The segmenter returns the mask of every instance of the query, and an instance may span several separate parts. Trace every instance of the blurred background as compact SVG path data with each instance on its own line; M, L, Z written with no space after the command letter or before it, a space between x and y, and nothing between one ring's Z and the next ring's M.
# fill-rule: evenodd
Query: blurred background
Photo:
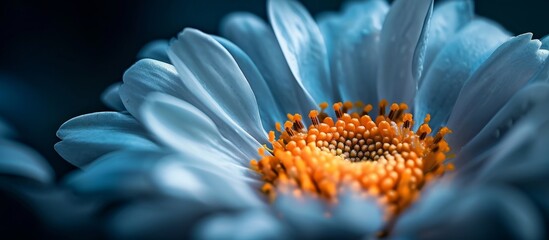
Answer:
M55 153L53 146L58 140L55 135L56 130L65 121L80 114L108 110L100 101L100 95L107 86L121 80L122 74L135 60L136 54L143 45L154 39L169 39L186 27L193 27L208 33L217 33L219 22L228 13L234 11L249 11L265 18L266 4L261 0L167 0L147 1L141 0L49 1L1 0L0 8L0 115L12 124L20 134L18 139L36 149L49 160L60 177L73 168ZM512 33L533 32L537 39L549 34L549 22L547 18L548 0L476 0L476 14L496 20ZM313 15L323 11L339 10L342 0L301 0Z

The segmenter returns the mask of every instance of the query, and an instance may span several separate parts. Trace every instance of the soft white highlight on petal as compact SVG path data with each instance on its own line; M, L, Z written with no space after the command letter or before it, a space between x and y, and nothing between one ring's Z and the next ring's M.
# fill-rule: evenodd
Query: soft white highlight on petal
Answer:
M530 84L539 82L542 83L549 83L549 58L546 58L542 68L539 70L535 77L531 78L529 82Z
M249 56L245 53L237 46L231 42L218 36L216 40L220 42L231 54L238 64L246 78L252 89L256 99L261 117L263 126L266 131L273 129L276 122L280 122L286 117L284 113L282 113L267 83Z
M424 70L428 70L439 52L454 36L457 33L473 19L474 13L473 11L474 5L471 0L461 0L459 1L449 1L443 2L435 6L431 20L431 25L429 29L429 33L425 55ZM421 85L424 78L421 78Z
M20 144L6 140L0 139L0 175L8 175L22 177L34 180L43 183L49 183L53 181L54 177L54 172L45 160L37 153L33 150Z
M432 11L433 4L433 0L420 0L416 1L400 0L396 0L387 15L381 32L380 47L380 57L377 90L380 98L386 99L390 102L403 102L412 103L417 90L418 81L421 75L425 50L425 42L427 38L427 32Z
M328 60L324 40L318 27L313 19L302 5L296 1L292 0L270 0L268 3L268 11L269 19L286 60L294 76L307 90L317 102L327 101L332 102L336 96L336 92L332 85L329 77Z
M252 91L237 63L223 46L210 36L194 29L185 29L176 39L172 41L168 55L176 68L183 83L192 94L196 102L190 102L211 117L222 131L230 131L239 133L243 135L249 134L258 142L267 142L267 135L262 126L256 101Z
M237 239L241 240L268 239L286 239L289 237L282 224L277 218L266 211L250 210L231 214L216 214L202 221L196 228L194 236L197 239Z
M428 114L432 115L430 125L435 128L445 124L450 115L462 87L465 83L478 67L478 64L482 62L502 43L509 38L503 29L491 22L481 19L476 19L469 24L444 46L431 65L424 76L423 84L419 89L415 101L414 114L418 119L422 119Z
M138 60L139 59L144 59L146 58L153 59L167 63L169 63L170 62L167 53L169 46L168 41L164 40L156 40L147 44L141 49L137 55Z
M132 149L153 150L158 149L158 145L150 139L148 134L138 122L132 117L125 114L114 112L100 112L83 115L72 119L62 125L56 134L62 141L55 144L55 149L64 159L78 167L83 167L90 163L102 155L119 150L126 149Z
M312 109L317 109L315 101L303 86L294 77L287 63L273 31L263 20L256 16L248 13L234 13L225 18L222 24L221 31L224 37L230 40L247 53L256 65L263 76L280 108L283 113L306 113ZM286 116L278 121L284 121Z
M464 85L459 95L452 113L448 121L448 127L454 131L454 134L449 135L447 139L454 151L459 151L464 144L477 134L494 115L509 99L512 95L525 85L530 78L539 70L546 56L543 56L539 50L541 42L535 40L531 41L531 34L524 34L513 38L500 46L477 70Z
M240 150L221 136L221 134L212 120L194 106L188 103L171 96L160 93L153 93L148 96L146 101L141 110L142 119L146 127L162 142L173 148L176 151L182 152L195 151L199 153L206 152L206 149L217 150L219 154L218 160L223 160L237 162L246 166L252 158L257 158L255 149L244 146L239 146Z
M120 90L121 83L118 82L111 85L102 93L101 98L102 102L109 107L117 111L125 111L125 107L120 97L119 92L119 88Z

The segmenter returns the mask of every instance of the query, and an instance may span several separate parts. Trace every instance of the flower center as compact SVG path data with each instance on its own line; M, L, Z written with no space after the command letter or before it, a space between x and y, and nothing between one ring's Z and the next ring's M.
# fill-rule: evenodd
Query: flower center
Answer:
M383 100L379 103L379 112L374 120L369 114L373 108L370 104L364 106L360 101L354 104L350 102L333 104L336 120L326 113L327 103L320 104L321 111L312 110L309 114L311 124L307 128L303 123L301 114L288 115L288 119L283 126L277 122L276 127L279 134L277 138L274 131L269 132L269 140L272 145L272 150L265 146L259 149L261 160L251 160L251 168L260 174L264 182L262 190L273 201L278 193L291 193L298 197L306 194L310 196L323 198L336 204L340 194L349 190L367 197L374 197L385 207L389 216L396 215L418 198L421 188L432 179L441 176L445 171L454 168L451 164L443 164L450 149L443 137L451 131L444 126L434 135L428 124L431 116L428 115L417 131L413 131L414 120L412 114L406 113L407 105L393 103L386 115L387 101ZM266 148L270 153L265 153Z

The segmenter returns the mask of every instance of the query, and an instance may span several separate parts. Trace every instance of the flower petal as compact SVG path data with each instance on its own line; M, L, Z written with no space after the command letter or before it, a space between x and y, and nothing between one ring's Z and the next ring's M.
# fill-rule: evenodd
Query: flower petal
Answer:
M55 150L66 160L78 167L83 167L90 163L99 157L107 153L123 149L135 149L150 150L159 149L155 142L149 139L148 134L138 122L131 116L115 112L98 112L77 117L70 120L63 124L58 131L57 135L62 141L55 144Z
M244 50L254 62L263 76L283 113L306 113L312 109L317 108L315 102L309 94L299 82L294 77L286 61L274 34L271 28L264 23L263 20L256 16L248 13L235 13L230 15L223 21L222 30L223 35ZM280 120L282 122L285 118Z
M187 94L190 94L188 90L183 86L175 68L171 65L166 63L151 59L144 59L137 62L126 71L123 77L124 83L120 86L119 95L128 112L138 119L141 117L139 111L147 95L152 92L160 92L184 99Z
M74 173L65 179L64 184L79 194L84 195L92 199L99 199L107 202L135 198L140 198L153 195L168 197L168 196L202 202L215 205L221 205L237 207L246 206L260 206L259 199L242 177L234 177L235 175L224 169L224 165L215 165L198 158L189 158L179 155L170 155L166 152L146 151L121 151L106 155L89 166L86 171ZM201 162L203 166L198 166L195 162Z
M549 35L544 37L541 40L542 44L541 49L549 50Z
M51 183L55 177L53 171L46 161L37 153L31 149L18 143L6 140L0 139L0 175L8 175L22 177L34 180L43 183Z
M267 135L262 127L256 100L251 89L238 65L227 50L210 36L194 29L186 29L172 42L168 53L184 84L190 90L197 102L190 102L214 120L219 128L240 128L260 142L267 142Z
M438 4L434 9L431 21L431 25L429 29L429 33L425 55L424 71L428 71L431 65L440 51L453 37L456 34L473 19L474 13L473 11L474 5L471 0L465 0L461 1L449 1ZM424 77L420 79L423 81Z
M216 214L202 221L196 228L194 236L195 239L238 239L242 240L247 239L288 239L289 237L285 231L284 227L278 219L266 211L244 211L232 214Z
M243 52L244 51L231 42L221 37L216 37L216 40L224 46L231 54L236 61L246 77L246 78L252 89L258 104L263 126L265 130L273 129L276 122L282 122L286 116L280 110L271 92L267 83L253 62L247 54Z
M124 105L120 97L119 92L120 87L122 84L118 82L111 85L102 93L101 98L102 102L107 106L117 111L124 111L126 110Z
M539 82L549 83L549 58L546 58L545 62L543 65L543 66L538 72L535 77L531 78L530 82L529 82L530 84L534 83Z
M167 63L170 63L169 57L168 57L167 53L169 46L168 41L164 40L157 40L151 42L147 44L139 51L138 56L137 54L138 59L143 59L148 58L160 61Z
M422 72L423 61L425 49L426 33L428 28L433 6L433 0L422 0L416 1L396 0L387 15L381 32L380 45L380 55L377 90L380 98L386 99L390 102L401 102L412 103L417 90L417 84Z
M465 187L449 186L445 184L441 184L427 192L418 203L401 216L393 230L394 236L398 239L484 239L488 238L535 239L542 239L544 232L543 220L532 202L514 189L499 187Z
M175 151L184 152L193 151L205 154L205 149L210 149L216 151L220 155L217 160L222 161L224 160L238 163L247 166L250 160L257 157L256 150L260 143L239 144L237 148L232 144L222 137L220 132L210 118L189 103L180 100L174 97L160 93L153 93L148 96L146 101L141 110L141 115L145 126L162 142L173 148Z
M489 152L488 156L493 156L493 150L497 152L499 150L493 148L499 144L501 140L507 136L510 131L521 121L529 121L529 125L536 125L535 123L544 119L537 115L545 111L546 105L549 100L549 84L537 83L525 87L515 94L498 112L474 138L463 147L455 162L460 173L467 172L475 172L482 168L479 166L483 164L482 157L484 152Z
M463 85L478 67L478 63L483 61L502 43L509 38L506 32L498 26L491 22L481 19L476 19L470 23L458 33L456 37L445 45L437 56L424 76L423 81L415 100L414 114L418 119L422 119L428 114L432 115L430 125L436 128L445 124L450 115L460 91Z
M329 77L328 61L324 39L318 27L313 19L302 5L296 1L292 0L270 0L268 3L268 11L269 19L286 60L294 76L309 92L315 101L320 102L327 101L332 103L336 93Z
M459 151L464 144L477 134L482 128L507 101L516 92L527 83L530 78L539 70L544 59L539 48L541 44L538 40L531 41L531 34L524 34L513 38L500 46L477 70L464 85L456 101L455 106L451 114L447 126L455 132L447 137L450 144L455 151ZM478 100L482 95L482 101Z
M368 1L366 2L358 2L348 5L344 16L342 16L340 29L337 30L339 38L332 39L333 49L332 57L330 62L332 70L332 76L343 100L357 101L360 100L367 103L374 103L378 102L377 89L377 81L379 37L384 19L388 9L387 3L383 1Z

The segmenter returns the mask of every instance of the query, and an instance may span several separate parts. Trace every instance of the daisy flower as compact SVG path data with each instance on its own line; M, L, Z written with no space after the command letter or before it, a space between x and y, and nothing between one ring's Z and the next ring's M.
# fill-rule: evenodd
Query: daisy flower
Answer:
M392 5L380 0L357 1L346 4L341 13L326 13L314 20L299 2L290 0L270 0L268 4L269 24L249 13L233 13L222 22L221 36L210 35L195 29L186 29L169 42L159 41L146 46L139 55L141 59L125 72L123 82L110 87L102 97L116 111L87 114L67 121L57 133L61 141L54 147L66 160L83 169L65 179L64 184L76 194L102 203L105 234L118 238L176 237L252 239L393 237L398 238L484 238L488 237L538 239L547 237L547 190L549 117L545 109L549 96L549 67L547 45L526 33L513 37L494 22L474 15L472 1L447 1L435 6L432 0L397 0Z

